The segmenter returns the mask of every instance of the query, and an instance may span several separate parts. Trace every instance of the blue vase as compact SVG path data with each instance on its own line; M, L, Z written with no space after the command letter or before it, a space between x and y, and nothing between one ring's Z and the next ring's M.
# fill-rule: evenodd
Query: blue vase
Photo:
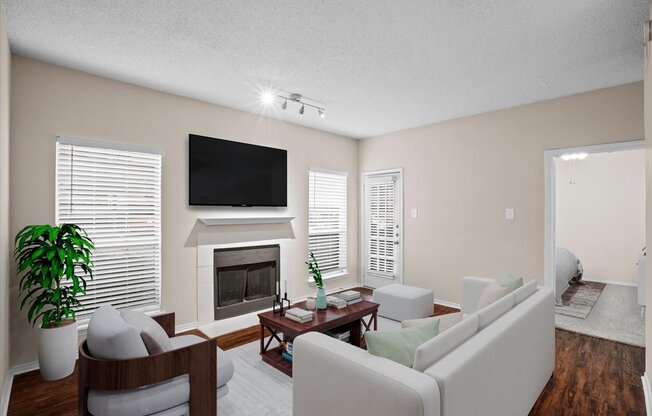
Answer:
M323 288L319 288L317 292L316 301L316 308L319 309L325 309L327 308L326 295L325 291Z

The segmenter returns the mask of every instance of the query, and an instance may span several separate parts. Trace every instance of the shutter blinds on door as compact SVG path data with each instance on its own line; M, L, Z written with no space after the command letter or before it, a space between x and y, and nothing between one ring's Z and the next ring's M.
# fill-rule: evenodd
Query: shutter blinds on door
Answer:
M87 294L79 298L85 309L77 313L77 319L83 324L101 304L111 304L117 308L127 308L147 311L160 310L161 250L161 155L151 153L80 144L76 141L67 141L59 139L57 143L56 176L56 223L74 223L86 230L96 247L93 252L94 270L94 280L88 281Z
M394 176L384 176L376 178L370 178L365 185L365 200L368 220L366 240L368 254L366 268L367 274L383 277L393 277L395 273L395 237L396 217L395 208L396 184Z
M347 174L334 173L311 170L309 174L309 250L314 253L323 275L326 278L346 272L347 262Z

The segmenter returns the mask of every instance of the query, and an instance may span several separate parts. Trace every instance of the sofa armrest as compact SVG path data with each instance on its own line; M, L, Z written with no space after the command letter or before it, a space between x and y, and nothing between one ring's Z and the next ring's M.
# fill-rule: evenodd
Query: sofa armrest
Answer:
M461 311L465 314L470 314L476 312L476 307L481 296L487 286L491 283L495 281L495 279L479 277L463 277L461 281Z
M293 345L293 415L330 416L337 414L350 414L354 413L358 416L440 416L440 400L439 389L434 379L410 368L386 359L372 355L362 349L317 332L310 332L296 338Z

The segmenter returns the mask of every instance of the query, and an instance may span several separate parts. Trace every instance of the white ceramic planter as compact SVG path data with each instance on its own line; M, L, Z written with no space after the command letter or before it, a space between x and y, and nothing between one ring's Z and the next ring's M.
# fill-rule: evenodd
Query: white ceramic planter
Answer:
M68 376L73 373L75 364L77 357L78 331L77 321L56 328L40 328L38 340L38 355L40 371L42 378L47 381L60 379Z

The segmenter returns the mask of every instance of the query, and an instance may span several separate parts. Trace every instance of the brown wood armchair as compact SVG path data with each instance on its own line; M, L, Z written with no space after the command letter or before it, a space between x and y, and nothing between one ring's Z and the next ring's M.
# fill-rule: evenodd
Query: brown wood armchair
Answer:
M123 360L109 360L93 358L90 354L85 340L79 348L78 407L78 415L83 416L90 415L88 408L89 390L128 390L163 382L182 375L188 374L190 386L189 407L191 416L216 415L216 339L210 339L192 345L158 354L139 358ZM169 337L175 337L175 317L174 312L153 317L163 328Z

